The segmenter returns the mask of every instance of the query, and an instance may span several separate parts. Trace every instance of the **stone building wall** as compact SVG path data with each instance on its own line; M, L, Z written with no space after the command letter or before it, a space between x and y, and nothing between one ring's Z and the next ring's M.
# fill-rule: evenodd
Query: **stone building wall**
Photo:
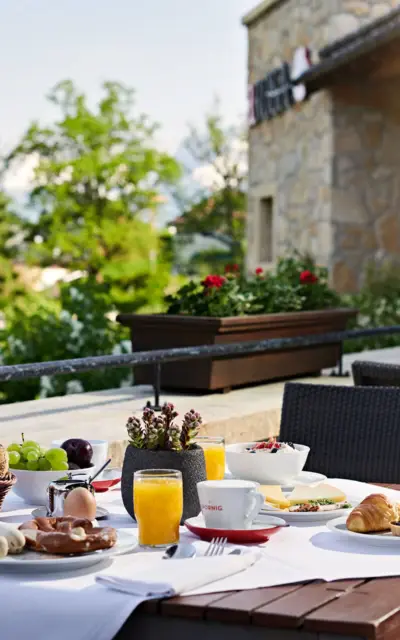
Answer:
M332 91L334 143L332 197L331 215L333 236L333 252L331 258L335 285L342 291L354 291L359 288L364 270L368 263L381 259L400 260L400 111L399 107L400 85L396 86L391 83L381 83L375 86L359 84L355 86L339 87Z
M360 120L359 116L362 107L352 102L348 111L345 99L328 91L320 91L304 103L271 120L260 123L249 131L248 267L252 270L261 263L261 199L273 197L273 260L284 253L294 249L311 251L319 262L328 266L333 274L333 283L341 290L352 290L359 285L359 270L355 266L358 260L371 256L381 247L386 230L392 223L388 212L382 214L385 218L373 225L375 234L362 239L363 249L346 246L357 242L345 210L341 182L347 179L344 167L350 160L346 149L356 137L368 156L369 149L362 130L353 133L354 126L361 127L364 120L369 122L379 117L385 133L380 144L385 145L384 139L393 134L390 125L383 122L387 116L373 108ZM249 83L253 84L264 77L267 72L292 59L295 49L306 45L316 52L328 44L368 23L400 4L400 0L271 0L266 11L248 25L249 37ZM374 170L380 170L380 158L384 150L374 156ZM379 179L376 189L384 189ZM366 128L372 129L378 125L367 124ZM358 154L363 156L364 150L359 147ZM367 179L367 170L364 171L364 184ZM353 234L353 240L347 238L347 233ZM351 202L347 193L347 205Z

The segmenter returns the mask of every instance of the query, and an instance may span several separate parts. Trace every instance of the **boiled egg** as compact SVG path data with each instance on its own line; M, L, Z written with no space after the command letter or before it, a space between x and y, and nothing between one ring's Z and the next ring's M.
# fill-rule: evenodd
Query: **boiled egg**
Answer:
M87 519L94 520L96 516L96 500L90 491L83 487L78 487L71 490L66 497L64 503L64 515Z

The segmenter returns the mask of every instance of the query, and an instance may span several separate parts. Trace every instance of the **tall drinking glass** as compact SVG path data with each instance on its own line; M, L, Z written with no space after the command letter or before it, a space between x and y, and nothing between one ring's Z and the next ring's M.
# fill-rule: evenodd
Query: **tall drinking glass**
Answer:
M179 470L148 469L134 472L134 510L138 525L140 545L150 547L164 547L179 541L179 527L183 512L183 491L182 474Z
M225 443L223 437L211 437L206 436L202 437L197 437L195 441L197 444L203 448L205 458L206 472L207 480L220 480L224 479L225 473Z

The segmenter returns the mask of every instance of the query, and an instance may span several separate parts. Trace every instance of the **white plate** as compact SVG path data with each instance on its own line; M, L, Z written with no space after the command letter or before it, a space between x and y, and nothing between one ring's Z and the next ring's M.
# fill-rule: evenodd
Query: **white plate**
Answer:
M310 523L318 522L325 523L338 517L338 514L344 514L348 515L353 508L353 506L347 509L340 509L329 511L305 512L293 512L277 510L271 510L262 508L260 515L272 515L280 517L290 524L303 523L305 522Z
M321 483L327 481L327 476L319 473L313 472L302 471L289 485L282 485L281 489L288 492L293 490L295 486L299 484L308 485L313 485ZM225 474L225 479L230 479L234 477L227 468Z
M96 514L96 519L99 520L107 518L110 515L108 510L103 507L97 505ZM45 507L39 507L34 509L31 513L31 514L34 518L41 517L47 517L47 508Z
M393 536L390 532L384 532L365 534L349 531L346 527L346 520L345 516L340 518L337 518L327 523L329 529L336 534L346 538L348 540L352 540L369 546L392 547L397 546L400 552L400 537Z
M60 556L30 551L26 551L21 554L9 555L4 558L0 559L0 572L4 569L12 569L18 571L32 570L36 571L53 572L78 569L96 564L108 558L134 550L138 545L137 537L123 529L117 529L118 539L116 545L110 549L101 550L90 553L72 556Z

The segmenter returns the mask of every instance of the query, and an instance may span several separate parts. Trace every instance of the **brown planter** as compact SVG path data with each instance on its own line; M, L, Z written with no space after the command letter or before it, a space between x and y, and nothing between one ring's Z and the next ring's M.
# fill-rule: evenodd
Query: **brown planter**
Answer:
M332 309L326 310L224 318L193 317L176 315L146 315L120 314L116 320L131 329L132 351L142 351L203 345L226 344L237 342L321 334L344 330L349 319L356 317L357 311L353 309ZM222 357L169 363L162 366L161 385L164 389L211 391L265 381L318 373L323 369L336 366L340 355L340 344L332 344L289 349L267 353ZM141 365L134 370L136 384L154 384L153 366Z

